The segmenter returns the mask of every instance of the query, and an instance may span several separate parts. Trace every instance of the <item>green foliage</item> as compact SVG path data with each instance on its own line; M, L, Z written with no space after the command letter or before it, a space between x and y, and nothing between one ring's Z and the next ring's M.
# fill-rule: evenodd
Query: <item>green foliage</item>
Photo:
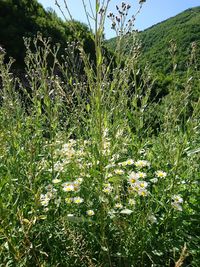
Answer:
M199 194L200 126L200 98L197 90L197 97L193 97L193 89L197 79L178 80L176 72L172 71L168 80L172 85L161 100L155 93L154 87L167 85L161 74L155 83L148 68L141 70L137 41L127 58L119 46L112 63L107 61L102 43L102 32L97 28L95 34L95 65L89 61L84 43L69 43L63 56L59 57L59 46L52 46L49 40L39 35L32 40L25 39L26 54L25 63L25 72L26 82L12 74L12 60L5 64L5 53L0 51L1 106L0 111L0 266L31 266L50 267L54 266L129 267L135 266L142 267L199 266ZM190 69L186 72L198 78L198 68ZM84 74L76 72L79 64L83 66ZM82 29L82 25L77 22L76 27ZM77 55L77 49L81 54L81 60ZM152 101L157 96L159 101Z
M7 57L13 57L16 61L18 67L22 67L24 62L25 52L23 37L28 37L32 38L37 35L38 31L42 33L44 37L51 38L52 40L52 45L59 43L61 44L63 51L68 41L77 41L78 35L81 39L87 52L92 56L94 53L94 45L92 37L92 33L89 31L87 26L79 22L64 22L57 16L55 12L50 9L45 11L41 4L40 4L35 0L31 1L21 0L4 0L0 2L0 37L1 35L0 45L5 49L7 53Z
M186 62L190 62L189 61L191 50L191 44L195 41L198 47L197 56L198 59L200 52L199 48L200 42L200 26L199 22L200 18L200 7L195 8L189 9L178 15L165 21L155 25L148 29L140 33L140 37L142 44L142 55L141 59L144 65L148 61L151 65L152 68L165 73L169 73L173 69L172 60L172 56L169 51L170 46L170 42L172 41L176 44L177 54L176 52L177 71L187 71L187 66Z
M147 66L151 69L153 78L155 81L152 91L152 98L157 101L168 93L172 88L178 92L182 87L183 90L183 85L187 80L191 78L195 80L193 90L193 97L198 97L199 85L198 77L199 73L195 71L200 69L200 7L196 7L187 10L176 16L155 25L141 32L139 32L137 36L141 43L139 64L142 70ZM133 46L132 35L129 35L122 38L121 43L122 48L128 55ZM113 38L107 41L107 45L112 51L116 49L117 38ZM177 74L171 74L175 72Z

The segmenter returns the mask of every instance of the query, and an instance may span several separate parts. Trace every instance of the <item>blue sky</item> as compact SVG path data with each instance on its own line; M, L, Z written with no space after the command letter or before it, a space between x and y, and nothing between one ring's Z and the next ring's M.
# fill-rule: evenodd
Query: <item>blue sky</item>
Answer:
M145 29L155 24L173 16L191 7L200 6L200 0L146 0L146 3L144 3L143 8L141 12L137 17L135 25L135 29L141 30ZM69 6L74 19L78 20L82 22L87 22L86 18L82 4L82 0L66 0ZM55 0L38 0L45 8L50 7L56 11L58 15L62 17L62 16L58 9L55 5ZM132 7L130 11L130 16L135 13L138 8L138 0L125 0L125 2L130 4ZM105 36L107 39L115 36L114 31L110 29L110 22L106 20L105 31ZM108 10L116 14L116 5L121 3L123 1L117 0L111 0ZM65 11L64 8L63 0L58 0L58 1L62 7L63 11ZM95 0L91 0L92 3L95 3ZM86 4L88 3L88 0L85 0ZM67 17L67 12L65 12L65 13Z

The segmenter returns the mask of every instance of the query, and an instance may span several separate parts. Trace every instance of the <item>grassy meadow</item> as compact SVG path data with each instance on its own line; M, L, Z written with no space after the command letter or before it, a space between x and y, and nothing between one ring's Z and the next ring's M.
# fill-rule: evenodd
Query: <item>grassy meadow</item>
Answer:
M25 61L25 74L22 78L12 73L13 59L5 63L5 52L0 50L0 267L14 267L31 266L46 267L144 267L173 267L187 266L198 267L200 262L199 236L200 232L199 218L200 128L200 99L196 89L193 96L193 87L200 88L198 75L199 71L195 64L195 51L191 51L188 61L188 70L182 85L182 89L176 88L177 80L175 67L170 74L174 77L167 95L155 101L150 93L155 81L151 76L151 68L146 66L142 71L139 67L140 55L140 46L136 33L131 34L133 45L127 56L122 48L123 37L133 26L130 21L127 27L110 14L112 26L118 36L118 42L111 58L107 58L103 42L103 29L108 6L100 7L96 0L95 29L95 62L90 59L83 49L81 41L66 44L65 52L59 57L59 45L51 47L51 41L39 35L34 39L25 39L26 54ZM124 3L118 9L126 13L130 7ZM121 19L127 20L125 13Z

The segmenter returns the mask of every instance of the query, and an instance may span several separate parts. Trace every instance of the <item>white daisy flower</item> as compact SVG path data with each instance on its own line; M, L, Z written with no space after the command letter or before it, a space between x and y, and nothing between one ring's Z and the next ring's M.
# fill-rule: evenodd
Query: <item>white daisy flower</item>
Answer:
M88 216L93 216L95 214L93 210L87 210L86 213Z
M166 172L159 170L155 172L156 176L160 178L165 178L167 174Z

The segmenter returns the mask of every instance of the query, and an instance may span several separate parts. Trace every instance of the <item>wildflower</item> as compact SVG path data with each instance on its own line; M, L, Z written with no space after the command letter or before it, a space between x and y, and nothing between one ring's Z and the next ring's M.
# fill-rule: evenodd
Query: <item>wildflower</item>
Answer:
M183 203L183 198L178 195L174 195L172 198L174 202L179 203L179 204Z
M129 199L128 203L130 206L134 206L136 203L137 202L133 199Z
M62 172L64 168L64 164L60 162L56 162L54 165L54 171L61 172Z
M117 209L122 209L123 207L121 203L116 203L114 207Z
M113 187L108 183L104 185L106 186L103 188L103 192L106 193L111 193L113 189Z
M58 206L59 206L61 202L61 198L60 197L57 199L55 199L54 203Z
M46 207L47 206L48 206L50 199L47 195L48 194L41 194L40 197L40 201L41 205Z
M138 181L138 177L136 173L134 172L133 172L129 175L129 179L128 180L131 185L136 183Z
M124 167L128 165L129 166L134 164L134 161L131 159L129 159L123 162L118 163L119 166L123 166Z
M52 180L52 183L56 184L61 182L61 179L58 179L56 178Z
M93 216L95 214L93 210L87 210L86 212L88 216Z
M159 170L157 171L155 172L157 173L155 173L157 177L162 178L166 177L167 173L163 171Z
M80 184L76 179L73 183L74 188L74 192L75 190L76 192L80 190Z
M148 195L148 191L144 189L143 190L139 190L138 193L139 195L144 197Z
M142 190L139 185L139 183L134 183L136 184L131 184L130 190L133 190L137 192L140 190Z
M137 175L139 178L144 178L148 175L146 173L142 172L138 172Z
M63 187L63 191L68 192L76 191L75 190L74 185L72 184L65 184Z
M79 197L74 197L73 202L77 204L79 204L83 202L84 201L83 198Z
M114 197L114 201L115 200L119 199L119 195L117 195Z
M56 193L55 188L54 190L47 192L46 195L47 198L51 199L55 198Z
M146 188L148 185L148 183L144 181L142 182L140 182L139 185L141 188Z
M74 181L77 182L79 184L81 184L83 182L83 178L78 178Z
M174 195L172 198L172 203L171 204L174 209L180 211L182 211L182 206L181 205L183 202L183 198L179 195Z
M68 144L64 144L60 152L61 155L66 156L67 156L68 159L71 159L75 154L76 153L73 147L74 144L72 143L66 143Z
M128 215L132 213L133 211L129 209L124 209L119 212L122 214L127 214Z
M150 181L153 183L157 183L158 181L158 179L156 178L152 178Z
M108 215L109 215L111 219L115 217L115 213L118 213L116 211L112 209L113 210L108 211Z
M106 176L106 178L110 178L114 175L111 173L107 173Z
M131 159L129 159L126 161L126 165L133 165L134 163L135 162Z
M114 169L115 174L121 175L124 174L124 171L120 169L116 169L115 171Z
M175 210L182 211L182 207L179 203L175 202L172 202L171 204L172 206Z
M108 187L104 187L103 190L104 193L111 193L112 189L113 188Z
M139 152L139 154L143 154L143 156L146 152L145 149L141 149Z
M118 154L113 154L112 159L111 157L111 162L112 162L119 159L120 155Z
M73 198L65 198L65 202L68 204L72 203L73 202Z
M140 160L136 162L135 161L135 166L139 168L147 167L151 165L150 164L147 160Z
M72 139L69 139L69 145L74 146L76 144L76 140Z
M83 146L86 146L90 144L91 142L88 140L84 140L83 144L85 145Z
M48 185L44 188L48 191L52 191L53 187L53 185L51 184Z
M152 214L148 216L148 220L153 224L153 223L157 223L157 218Z

